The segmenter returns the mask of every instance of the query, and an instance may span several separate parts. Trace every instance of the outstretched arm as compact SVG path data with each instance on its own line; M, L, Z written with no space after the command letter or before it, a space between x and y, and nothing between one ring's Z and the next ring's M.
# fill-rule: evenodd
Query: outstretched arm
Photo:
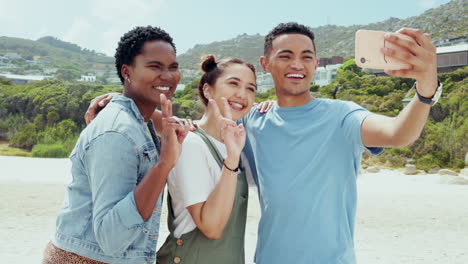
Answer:
M416 79L416 90L421 96L432 99L438 86L437 75L437 58L435 46L431 42L430 34L423 34L419 29L410 29L406 28L398 31L397 33L387 34L385 39L403 48L400 52L393 49L385 48L381 51L387 56L390 56L407 63L411 65L411 69L401 70L385 70L387 74L399 77ZM380 115L372 115L367 117L363 122L361 129L362 140L365 146L370 147L399 147L408 145L414 142L419 137L428 117L431 106L422 102L415 96L411 102L403 109L397 117L388 117ZM401 36L406 35L412 38L413 42Z

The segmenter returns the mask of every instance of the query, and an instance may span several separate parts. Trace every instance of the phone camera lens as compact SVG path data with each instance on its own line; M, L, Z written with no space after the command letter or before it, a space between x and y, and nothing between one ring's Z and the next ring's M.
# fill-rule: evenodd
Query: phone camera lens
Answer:
M363 56L360 60L361 63L365 63L366 61L366 60Z

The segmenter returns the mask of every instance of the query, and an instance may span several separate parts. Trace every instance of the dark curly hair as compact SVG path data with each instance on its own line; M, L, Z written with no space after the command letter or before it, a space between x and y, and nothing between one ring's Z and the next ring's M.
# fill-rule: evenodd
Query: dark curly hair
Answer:
M264 54L265 56L271 51L272 47L272 43L275 38L280 35L287 34L301 34L306 36L310 38L311 39L313 44L314 50L316 53L315 40L314 42L315 37L314 34L309 27L306 26L295 22L289 22L287 23L281 23L274 28L265 36L264 49Z
M222 74L227 67L232 64L237 64L244 65L250 69L253 73L256 78L256 74L255 67L251 64L243 61L243 60L236 58L227 58L217 61L214 55L208 55L202 59L201 69L204 73L201 78L198 85L198 90L199 96L202 102L205 106L208 104L208 100L205 96L203 91L203 87L205 83L209 84L211 87L215 84L217 80Z
M173 42L172 38L167 32L162 29L158 27L147 26L145 27L136 27L123 35L120 40L116 49L115 58L115 64L117 71L118 75L123 85L124 79L121 73L121 68L123 64L131 65L135 56L141 54L141 49L144 43L148 41L154 41L159 40L164 41L168 43L174 48L174 52L176 52L176 48Z

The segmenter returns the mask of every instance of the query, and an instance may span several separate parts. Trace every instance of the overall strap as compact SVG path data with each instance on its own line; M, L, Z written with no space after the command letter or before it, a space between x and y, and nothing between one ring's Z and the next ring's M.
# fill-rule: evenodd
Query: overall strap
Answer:
M208 136L204 130L199 127L193 132L195 133L201 137L208 147L212 155L215 159L222 170L223 164L223 158L219 151L216 147L212 141Z

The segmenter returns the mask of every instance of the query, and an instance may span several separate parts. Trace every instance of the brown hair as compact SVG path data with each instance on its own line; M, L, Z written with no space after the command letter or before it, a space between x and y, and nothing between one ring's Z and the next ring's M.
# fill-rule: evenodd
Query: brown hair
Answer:
M227 67L232 64L239 64L244 65L250 69L253 73L256 78L255 67L251 64L237 58L230 58L222 59L216 62L214 55L208 55L202 59L201 69L204 73L201 78L198 85L198 90L199 96L202 102L206 106L208 103L208 99L204 96L203 87L206 82L209 86L213 86L217 80L222 74Z

